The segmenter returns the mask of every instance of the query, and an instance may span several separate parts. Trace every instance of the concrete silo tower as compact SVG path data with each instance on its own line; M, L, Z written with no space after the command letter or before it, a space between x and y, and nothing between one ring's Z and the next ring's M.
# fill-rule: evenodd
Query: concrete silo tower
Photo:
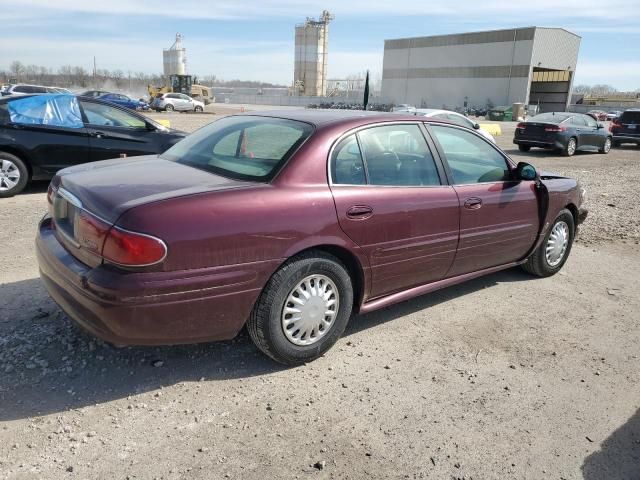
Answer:
M318 20L308 17L305 23L295 26L295 55L294 78L294 89L295 95L316 96L325 96L327 89L327 64L328 42L328 24L335 17L325 10Z
M163 50L163 72L166 77L173 75L186 75L186 51L182 44L183 36L177 32L174 44L168 49Z

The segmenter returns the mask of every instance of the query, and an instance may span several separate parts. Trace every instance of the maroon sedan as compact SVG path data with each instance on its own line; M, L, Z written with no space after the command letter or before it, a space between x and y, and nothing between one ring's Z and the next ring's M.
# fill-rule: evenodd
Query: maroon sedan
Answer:
M520 265L535 276L553 275L565 264L579 223L587 216L582 206L584 192L575 180L540 173L528 163L515 164L506 154L472 130L422 117L338 111L317 112L299 111L231 116L215 122L195 132L163 154L87 164L62 170L53 179L48 194L50 213L40 223L36 243L41 276L51 296L73 320L95 335L116 344L171 344L231 339L246 325L255 345L272 358L285 364L299 364L319 357L337 341L354 312L368 312L485 274Z

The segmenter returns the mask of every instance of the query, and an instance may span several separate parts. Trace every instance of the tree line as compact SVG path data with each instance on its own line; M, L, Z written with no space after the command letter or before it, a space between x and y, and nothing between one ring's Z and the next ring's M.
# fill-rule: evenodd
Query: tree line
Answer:
M0 70L0 83L15 82L69 88L91 88L100 89L104 88L122 90L138 90L149 85L163 85L165 81L163 74L150 74L143 72L137 72L118 70L96 69L94 73L80 66L64 65L56 69L30 64L24 64L19 61L13 61L10 65L8 70L4 71ZM226 81L218 78L213 74L197 78L198 83L209 86L269 88L284 86L266 82L235 80Z

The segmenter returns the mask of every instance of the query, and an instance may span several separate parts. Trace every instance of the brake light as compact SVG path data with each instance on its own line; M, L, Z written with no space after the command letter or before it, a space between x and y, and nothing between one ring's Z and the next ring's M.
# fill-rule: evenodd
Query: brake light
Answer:
M518 123L516 127L516 129L523 130L527 127L526 126L524 123Z
M105 239L111 227L111 225L92 215L84 210L78 214L75 232L75 239L79 245L97 255L101 255Z
M168 252L165 243L161 240L155 237L149 235L132 232L114 226L108 232L102 251L102 255L105 260L123 266L135 267L153 265L163 260Z
M611 124L609 130L611 132L613 132L614 129L618 129L623 128L623 125L620 123L614 120Z
M554 126L552 127L545 127L545 132L563 132L567 130L565 127L559 126Z

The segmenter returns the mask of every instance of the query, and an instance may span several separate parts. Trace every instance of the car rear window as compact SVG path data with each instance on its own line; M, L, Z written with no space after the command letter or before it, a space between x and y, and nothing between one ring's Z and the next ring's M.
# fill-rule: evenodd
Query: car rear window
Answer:
M555 123L560 123L568 119L572 115L563 113L555 113L551 112L549 113L543 113L532 117L527 120L529 122Z
M634 123L639 124L640 122L640 111L626 111L621 115L620 120L624 123Z
M162 158L205 170L230 178L254 181L269 181L294 152L312 133L314 127L305 123L286 119L252 116L236 116L222 119L205 126L178 143L163 154Z

